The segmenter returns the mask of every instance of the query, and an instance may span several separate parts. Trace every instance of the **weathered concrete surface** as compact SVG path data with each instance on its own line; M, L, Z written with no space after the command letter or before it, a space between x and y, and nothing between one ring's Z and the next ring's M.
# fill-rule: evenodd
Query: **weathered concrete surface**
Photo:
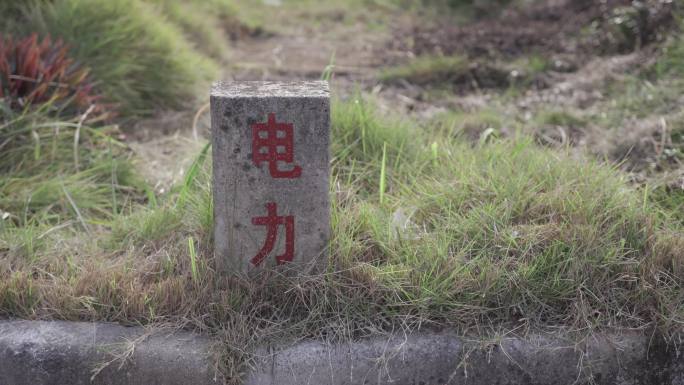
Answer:
M295 82L219 82L212 87L211 96L214 212L215 228L214 237L217 268L223 272L249 273L261 267L270 267L288 261L290 269L300 271L323 266L330 232L329 177L329 147L330 105L327 81L300 81Z
M213 341L190 333L180 332L160 332L141 339L145 332L144 328L131 328L101 323L20 321L0 321L0 385L72 385L91 384L114 385L201 385L223 383L215 380L210 350ZM114 357L129 351L131 341L136 341L133 352L123 361ZM111 362L96 375L96 369L106 362Z
M447 333L416 333L406 337L378 338L345 344L329 345L318 342L306 342L283 348L265 347L259 351L254 371L245 375L245 385L360 385L381 384L404 385L460 384L477 385L513 384L518 385L592 384L629 385L684 385L684 340L675 337L666 344L661 337L637 332L593 338L580 343L555 337L535 335L486 341L466 338ZM155 333L143 339L145 329L123 327L111 324L27 321L0 321L0 385L73 385L90 384L123 385L197 385L220 384L213 371L212 340L189 333ZM125 361L113 360L115 355L128 351L126 342L136 340L135 348ZM105 362L112 362L93 378L93 371Z
M635 333L594 339L581 343L540 336L530 336L526 338L504 338L487 342L465 339L451 334L417 334L402 338L382 339L332 346L316 342L302 343L270 355L265 348L261 353L262 357L256 371L247 376L246 385L344 385L390 384L395 385L471 384L476 385L515 384L520 385L590 384L645 385L684 385L684 352L678 352L675 345L666 346L649 336ZM681 342L679 348L684 348Z

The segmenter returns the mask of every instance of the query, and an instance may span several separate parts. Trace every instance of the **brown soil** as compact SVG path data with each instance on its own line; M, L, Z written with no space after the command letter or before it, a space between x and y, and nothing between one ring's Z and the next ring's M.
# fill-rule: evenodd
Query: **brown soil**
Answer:
M394 49L409 50L416 55L431 54L464 54L471 58L487 57L489 58L512 57L534 53L582 56L589 54L612 52L623 52L636 48L621 39L609 25L622 9L632 12L628 7L632 5L632 0L546 0L521 8L509 8L500 15L464 25L456 25L448 19L431 26L417 25L408 30L396 30L392 45ZM659 1L647 1L644 10L634 8L635 24L628 34L634 33L634 44L645 45L659 38L658 32L672 21L672 4ZM410 46L405 45L407 41L411 41Z
M208 115L201 116L193 131L193 123L194 111L176 112L167 111L155 117L138 122L133 130L135 134L128 139L128 145L135 154L136 168L157 193L162 194L182 182L185 173L205 143L203 137L208 137L210 124Z

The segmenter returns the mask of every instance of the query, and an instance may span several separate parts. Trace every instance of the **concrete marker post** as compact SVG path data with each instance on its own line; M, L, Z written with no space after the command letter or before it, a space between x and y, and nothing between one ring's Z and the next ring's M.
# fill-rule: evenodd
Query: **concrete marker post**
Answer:
M248 274L264 268L287 265L295 270L308 270L325 265L330 232L329 171L330 106L328 83L323 81L300 81L296 82L218 82L211 90L211 111L213 146L213 176L215 257L218 271Z

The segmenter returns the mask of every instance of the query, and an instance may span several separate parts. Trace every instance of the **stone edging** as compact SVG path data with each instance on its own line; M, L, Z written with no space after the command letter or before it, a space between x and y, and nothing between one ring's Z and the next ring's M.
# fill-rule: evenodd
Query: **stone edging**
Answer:
M537 335L528 336L524 338L514 337L488 341L472 340L451 334L416 334L404 337L380 338L354 343L329 346L316 342L306 342L263 357L255 372L247 378L246 385L345 384L422 385L465 384L478 385L511 384L567 385L574 384L603 384L684 385L684 341L666 344L662 339L635 333L596 337L584 343Z
M119 385L195 385L214 384L211 354L212 340L186 332L160 332L147 336L144 328L125 327L114 324L53 321L0 321L0 385L77 385L96 384Z
M315 342L305 342L273 352L270 348L259 349L255 370L245 376L245 385L353 385L379 384L406 385L461 384L483 385L502 384L605 384L684 385L684 342L680 340L666 344L659 338L636 333L603 336L581 343L546 336L508 337L490 341L472 340L447 333L417 333L404 337L376 338L359 342L331 345ZM91 323L29 321L0 321L0 385L128 384L133 385L204 385L220 383L213 368L212 347L214 343L211 339L186 332L157 332L147 336L144 328L129 328L111 324ZM111 363L94 376L94 370L107 361Z

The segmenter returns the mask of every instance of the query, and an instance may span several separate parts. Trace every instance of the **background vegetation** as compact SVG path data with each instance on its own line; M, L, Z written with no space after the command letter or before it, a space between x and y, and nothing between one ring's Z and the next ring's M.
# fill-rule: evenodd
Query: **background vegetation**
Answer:
M176 108L192 105L199 90L204 89L210 80L218 77L218 60L226 58L218 54L225 51L225 41L222 23L227 22L232 8L223 2L196 2L201 5L180 1L106 0L57 0L53 1L31 1L14 5L8 12L19 16L10 22L5 33L21 35L37 32L42 36L50 36L61 39L70 47L70 54L84 66L90 68L100 90L122 115L127 117L151 113L158 108ZM197 48L201 45L212 58Z
M382 99L358 92L337 98L332 108L332 235L329 270L321 274L301 278L270 270L251 280L217 275L213 269L210 147L206 145L185 173L183 182L160 194L141 177L124 135L140 117L171 108L192 109L199 93L229 59L225 47L228 35L241 26L239 5L225 1L137 0L39 0L0 4L4 28L0 56L0 316L40 319L115 321L127 324L168 325L210 333L223 341L220 365L231 381L238 381L253 347L267 340L344 339L425 327L452 327L464 332L489 333L561 330L583 336L608 328L657 328L666 333L680 330L684 317L684 192L673 182L684 158L684 114L679 109L684 46L679 29L648 47L658 59L603 85L596 109L574 110L559 104L515 110L517 102L546 79L569 69L538 53L520 52L475 66L481 58L471 52L417 53L418 59L381 69L379 79L386 87L424 87L421 100L454 93L464 84L474 84L468 91L494 90L483 107L451 109L430 119L383 111ZM459 15L465 6L472 21L498 13L478 14L508 2L413 2L414 8L454 6ZM650 141L631 141L625 130L652 133L627 123L656 114L664 120ZM21 54L5 41L30 42L32 32L41 36ZM603 146L592 145L593 134L616 141ZM68 51L60 61L55 53L65 46ZM39 48L47 35L54 42ZM382 10L402 8L391 2Z

